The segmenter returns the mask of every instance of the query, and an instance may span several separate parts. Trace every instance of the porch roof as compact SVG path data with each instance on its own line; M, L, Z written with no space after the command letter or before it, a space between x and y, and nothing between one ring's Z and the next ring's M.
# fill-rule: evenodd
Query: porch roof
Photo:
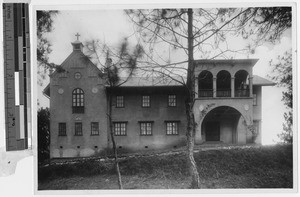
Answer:
M277 84L264 78L257 75L253 75L253 85L262 86L275 86L273 85Z

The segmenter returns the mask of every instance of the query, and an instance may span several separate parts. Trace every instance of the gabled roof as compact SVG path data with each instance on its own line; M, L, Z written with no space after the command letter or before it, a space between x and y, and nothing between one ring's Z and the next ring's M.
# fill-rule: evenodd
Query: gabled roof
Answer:
M62 62L61 66L62 68L66 68L67 63L70 59L75 58L81 59L81 61L85 61L85 65L88 65L96 69L98 71L96 72L101 72L99 68L93 63L90 60L82 51L78 50L75 50ZM48 75L51 77L55 76L56 72L57 73L56 69L52 74Z
M175 77L170 78L170 77L159 78L157 77L131 77L127 80L127 78L121 78L120 81L121 86L119 87L154 87L173 86L182 86L185 82L186 79L185 78ZM126 79L127 81L125 81Z
M130 77L126 82L121 85L121 87L148 87L152 86L156 87L163 86L181 86L185 83L186 79L185 77L171 77L173 78L168 77L162 78L142 77ZM253 75L253 85L268 86L273 86L276 84L266 79L256 75ZM122 84L122 79L125 80L127 80L125 78L121 78L121 82Z
M172 79L168 77L162 78L142 77L130 77L125 83L126 78L121 78L121 79L120 83L125 82L118 87L162 87L183 86L183 83L185 83L185 78L173 77L173 79ZM273 86L276 84L275 83L256 75L253 75L253 85L258 86ZM44 88L43 94L49 98L50 98L50 88L49 83L45 89Z
M50 98L50 83L44 88L43 93L47 98Z
M276 83L270 81L262 77L255 75L253 75L253 85L262 86L274 86Z

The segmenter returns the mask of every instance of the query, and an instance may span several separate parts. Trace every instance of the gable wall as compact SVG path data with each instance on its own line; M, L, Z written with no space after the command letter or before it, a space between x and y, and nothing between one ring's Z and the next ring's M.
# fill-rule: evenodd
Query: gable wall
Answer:
M69 60L62 66L67 70L66 74L55 73L50 80L50 93L51 97L50 102L50 128L51 134L50 157L69 157L88 156L99 153L107 147L107 128L106 113L107 107L106 103L105 88L97 76L90 76L90 69L94 69L93 67L85 69L86 64L75 56ZM72 114L72 91L76 88L81 88L84 92L84 98L85 112L82 114ZM58 126L59 122L66 122L67 128L67 136L58 136ZM92 136L91 133L91 122L99 122L100 135ZM83 136L75 136L75 122L82 122ZM79 80L74 78L75 72L80 72L82 76ZM64 90L63 94L58 93L59 88ZM72 66L75 61L77 65L82 65L77 67ZM95 93L92 92L93 88L98 91Z

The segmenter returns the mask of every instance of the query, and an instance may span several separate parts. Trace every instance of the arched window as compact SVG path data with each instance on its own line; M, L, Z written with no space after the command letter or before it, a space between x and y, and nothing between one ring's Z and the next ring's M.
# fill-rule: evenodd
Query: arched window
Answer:
M235 73L235 97L248 97L249 95L249 75L247 71L243 70L240 70Z
M82 89L78 88L77 88L73 90L72 95L72 112L75 113L84 113L84 93Z
M198 84L199 92L198 90L199 97L213 97L213 76L211 72L205 70L200 73L198 77L198 81L199 85Z
M217 97L230 97L231 95L231 76L229 72L224 70L221 70L223 71L218 72L217 77Z
M235 97L248 97L249 95L249 75L247 71L243 70L240 70L236 72L234 76L234 87Z

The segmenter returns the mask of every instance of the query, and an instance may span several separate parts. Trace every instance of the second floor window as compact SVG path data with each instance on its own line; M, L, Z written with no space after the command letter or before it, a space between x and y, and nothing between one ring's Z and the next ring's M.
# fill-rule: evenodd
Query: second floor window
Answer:
M117 108L121 108L124 107L124 96L116 96L116 106Z
M58 135L61 136L66 136L66 123L59 123L58 128Z
M114 135L117 136L126 136L127 134L127 123L125 122L116 122L112 125L114 125Z
M75 136L82 136L82 123L80 122L76 122L75 125Z
M176 107L176 95L168 95L168 106L172 107Z
M143 95L142 98L142 107L150 107L150 96L148 95Z
M99 123L97 122L91 122L91 135L99 135Z
M73 90L72 95L72 113L84 113L84 93L82 89L78 88L77 88Z

